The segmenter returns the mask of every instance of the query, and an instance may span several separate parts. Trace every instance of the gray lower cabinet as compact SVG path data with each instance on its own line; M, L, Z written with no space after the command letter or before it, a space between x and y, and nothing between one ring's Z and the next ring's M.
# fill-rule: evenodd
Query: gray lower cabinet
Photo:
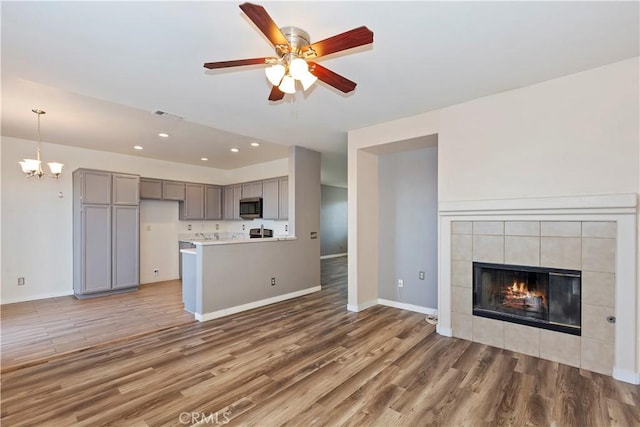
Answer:
M231 185L223 188L223 219L228 220L240 220L239 204L242 196L242 185Z
M79 169L73 172L73 276L74 294L80 298L136 289L139 284L139 204L137 200L139 195L139 177L135 175L113 173L109 172ZM89 199L94 203L86 203Z
M279 181L276 177L276 179L272 179L263 181L262 185L263 193L263 218L266 219L275 220L279 219Z
M103 292L111 290L111 286L112 228L111 215L112 207L108 205L98 205L84 204L81 208L81 253L78 254L80 258L77 267L80 267L80 282L76 284L74 279L74 290L76 294Z
M180 204L179 220L204 220L204 184L197 184L185 183L185 198Z
M139 206L112 206L112 286L115 289L126 288L138 286L139 278Z
M222 191L221 187L216 186L206 185L204 191L205 216L204 219L207 220L218 220L222 218Z

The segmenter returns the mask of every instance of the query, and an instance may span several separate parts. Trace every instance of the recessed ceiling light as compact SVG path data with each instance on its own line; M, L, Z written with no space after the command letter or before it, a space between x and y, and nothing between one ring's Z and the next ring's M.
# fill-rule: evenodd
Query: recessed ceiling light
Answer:
M231 148L230 150L231 152L238 153L240 150L237 148Z
M165 133L158 133L158 136L165 138L168 138L169 136L169 134Z
M204 157L201 157L200 160L203 161L208 161L208 158Z
M253 147L257 147L261 145L257 142L252 142L250 145Z
M139 150L143 150L143 147L138 145L137 145L133 147L134 149Z

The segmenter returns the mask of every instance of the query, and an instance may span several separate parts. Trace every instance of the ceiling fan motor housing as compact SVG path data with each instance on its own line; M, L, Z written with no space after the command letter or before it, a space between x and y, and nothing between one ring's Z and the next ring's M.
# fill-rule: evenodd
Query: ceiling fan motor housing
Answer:
M299 56L300 49L310 44L310 39L309 34L305 31L297 27L289 26L280 28L280 30L289 43L290 49L285 46L276 45L276 51L279 56L282 57L288 53L294 53Z

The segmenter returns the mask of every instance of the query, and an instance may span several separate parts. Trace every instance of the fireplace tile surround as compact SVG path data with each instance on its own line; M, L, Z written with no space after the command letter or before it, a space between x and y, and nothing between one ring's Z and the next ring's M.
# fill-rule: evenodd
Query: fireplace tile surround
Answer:
M614 325L606 321L607 316L615 316L615 255L617 227L616 221L451 221L451 324L453 336L566 364L605 374L612 375L614 363ZM557 268L582 271L582 337L472 315L472 265L474 261L481 262Z

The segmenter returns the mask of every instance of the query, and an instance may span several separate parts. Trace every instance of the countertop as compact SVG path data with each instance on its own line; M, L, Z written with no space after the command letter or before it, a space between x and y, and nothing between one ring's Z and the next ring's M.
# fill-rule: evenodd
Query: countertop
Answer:
M204 233L207 238L196 237L194 234L186 235L179 235L178 237L180 242L188 242L197 245L205 246L231 244L258 243L271 242L275 241L296 240L296 236L277 236L265 238L255 238L251 239L248 234L238 233L220 233L217 239L214 233ZM181 251L188 250L195 251L194 249L181 249Z

